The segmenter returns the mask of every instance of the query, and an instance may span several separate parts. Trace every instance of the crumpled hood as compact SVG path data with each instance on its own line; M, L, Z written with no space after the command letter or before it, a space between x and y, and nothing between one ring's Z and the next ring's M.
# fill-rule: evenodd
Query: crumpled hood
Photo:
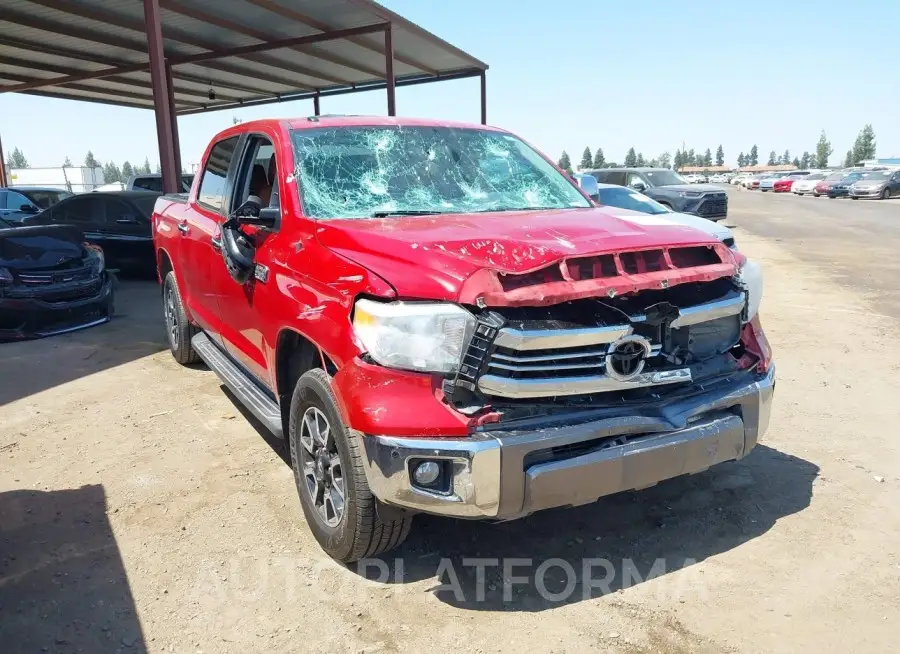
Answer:
M391 284L401 297L457 301L464 282L475 273L484 270L515 274L530 272L566 258L658 247L717 243L716 239L696 229L672 223L648 225L644 213L630 218L616 215L620 210L605 208L527 211L330 221L319 221L318 240L322 245L370 270Z
M16 227L0 229L0 267L12 270L27 270L50 269L63 266L73 260L80 260L85 256L84 239L83 233L75 227L60 225Z

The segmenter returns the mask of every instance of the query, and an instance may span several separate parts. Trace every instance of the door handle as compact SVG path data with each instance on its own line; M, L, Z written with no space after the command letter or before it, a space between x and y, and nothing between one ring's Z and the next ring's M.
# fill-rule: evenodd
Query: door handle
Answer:
M189 227L184 223L179 223L177 226L178 231L182 233L183 234L188 234L189 232Z
M210 242L212 246L215 250L220 251L222 247L222 242L221 238L219 238L213 237Z

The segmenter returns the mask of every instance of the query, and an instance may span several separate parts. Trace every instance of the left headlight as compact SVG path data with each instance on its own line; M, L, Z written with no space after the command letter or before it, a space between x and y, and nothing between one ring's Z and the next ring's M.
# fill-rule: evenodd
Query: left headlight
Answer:
M83 245L87 250L93 253L92 262L96 273L99 274L105 269L105 257L102 249L98 246L86 243Z
M748 258L741 267L738 274L738 283L748 292L747 321L752 320L757 314L759 310L763 291L763 276L762 269L758 262Z
M472 313L457 305L445 303L392 302L385 303L360 298L355 305L353 324L354 330L368 353L377 363L389 367L423 372L452 373L457 370L464 350L468 343L475 328L476 320Z

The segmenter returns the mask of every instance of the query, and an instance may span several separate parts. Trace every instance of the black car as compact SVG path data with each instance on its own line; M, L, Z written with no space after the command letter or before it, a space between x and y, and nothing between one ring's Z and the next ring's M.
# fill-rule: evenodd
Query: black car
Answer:
M30 217L40 213L66 198L73 196L71 192L55 188L27 187L0 188L0 217L8 223L20 223Z
M831 186L827 191L827 195L830 199L845 197L849 197L850 189L851 185L860 180L864 177L866 173L861 171L849 173Z
M63 200L46 211L25 220L26 225L73 225L83 232L88 242L102 248L109 268L138 273L155 271L155 258L152 239L151 218L154 205L160 194L148 191L124 191L120 192L97 192L81 194Z
M102 250L85 243L84 235L76 228L69 226L18 226L0 219L0 342L40 337L67 332L107 322L114 312L113 277L106 271Z
M664 168L611 168L597 170L583 171L594 177L600 183L612 184L630 187L646 195L674 211L696 215L716 222L727 216L728 201L727 194L718 186L706 184L692 184L675 172Z

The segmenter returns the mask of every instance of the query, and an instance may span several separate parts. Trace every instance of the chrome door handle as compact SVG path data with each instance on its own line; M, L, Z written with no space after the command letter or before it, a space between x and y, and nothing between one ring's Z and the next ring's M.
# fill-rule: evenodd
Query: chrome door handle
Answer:
M211 244L214 249L217 250L221 250L222 244L222 239L213 237L211 240Z
M187 225L183 223L179 223L177 226L178 231L182 233L183 234L188 234L189 232L189 228Z

